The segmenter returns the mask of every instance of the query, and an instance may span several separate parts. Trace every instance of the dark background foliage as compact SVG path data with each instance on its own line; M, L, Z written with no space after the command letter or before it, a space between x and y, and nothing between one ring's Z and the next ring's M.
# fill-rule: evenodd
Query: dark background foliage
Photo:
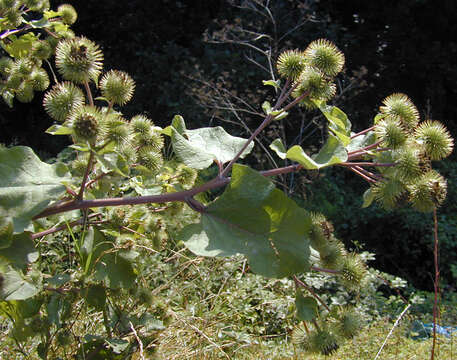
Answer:
M133 101L122 110L128 116L143 112L161 126L167 125L174 114L182 114L191 127L207 126L217 114L194 100L200 83L189 80L189 76L198 72L243 96L258 102L258 109L267 90L261 89L260 81L267 78L267 73L246 60L246 51L235 44L209 44L203 40L205 31L210 34L230 24L243 24L264 33L283 33L309 15L309 21L273 47L274 55L285 49L303 48L312 40L323 37L333 40L346 56L345 78L359 81L355 89L342 95L338 104L349 116L356 131L369 125L382 99L393 92L403 92L410 95L423 117L442 120L456 138L457 95L457 24L455 20L457 2L450 0L369 1L357 0L271 0L271 6L278 19L278 28L273 28L270 22L254 12L231 5L243 5L244 1L212 0L175 1L167 0L118 2L105 0L73 2L80 18L73 27L76 34L84 35L101 45L105 58L105 69L118 69L131 73L137 85ZM304 192L305 202L309 208L322 211L333 221L340 236L349 244L363 244L363 248L377 254L376 267L404 277L420 288L432 289L432 220L430 215L420 214L404 209L388 213L377 208L361 209L361 195L366 185L340 169L332 169L320 174ZM66 139L43 134L52 123L41 107L42 97L37 96L31 104L21 104L11 109L0 103L0 143L30 145L43 157L53 156L64 147ZM447 283L453 283L452 264L457 270L457 218L455 181L457 166L449 159L440 169L449 181L449 199L440 211L441 250L442 272ZM293 132L299 125L297 118L289 118L285 128ZM258 120L247 115L247 123L252 129ZM257 55L251 54L253 59L263 61ZM234 126L231 132L243 131ZM63 2L51 2L55 7Z

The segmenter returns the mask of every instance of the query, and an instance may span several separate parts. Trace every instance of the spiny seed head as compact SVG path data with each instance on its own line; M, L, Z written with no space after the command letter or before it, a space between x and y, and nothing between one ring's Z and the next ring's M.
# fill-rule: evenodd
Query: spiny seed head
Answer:
M20 26L23 20L21 12L16 8L9 8L4 15L3 15L9 25L14 28Z
M354 290L359 288L361 283L364 278L366 274L366 270L365 265L361 258L357 254L353 253L347 253L342 259L340 271L340 278L344 286L345 286L349 289L353 289Z
M16 92L16 96L17 100L23 103L28 103L32 101L34 96L33 85L27 82L22 82L20 86L18 88Z
M277 62L277 66L278 72L281 76L292 80L296 80L305 67L306 61L304 57L303 52L296 50L289 50L282 53L279 57Z
M135 148L128 142L122 143L118 150L119 154L124 158L126 162L130 165L136 162L137 158L137 153Z
M38 11L40 10L42 5L42 1L40 0L23 0L24 5L29 9L33 11Z
M70 25L75 23L77 19L77 13L73 6L69 4L63 4L59 6L57 10L59 13L63 22Z
M0 3L1 8L4 9L12 8L16 8L20 5L19 4L18 0L2 0Z
M16 72L23 75L29 75L33 70L35 65L31 59L25 58L22 58L15 60L11 73Z
M412 181L416 178L421 175L420 158L420 151L417 147L410 145L412 146L406 146L395 152L394 156L396 165L395 164L395 169L398 176L402 181L408 182Z
M308 351L310 348L309 339L308 334L305 327L302 322L299 325L295 326L293 330L291 335L291 339L292 343L296 345L299 348L303 350Z
M141 148L138 152L138 154L137 159L139 164L143 166L147 169L151 171L155 172L159 171L163 163L163 159L161 153L159 153L154 151L150 151L150 149L146 148Z
M98 45L84 37L76 37L76 38L61 40L57 46L56 51L56 65L60 73L65 79L79 83L83 83L92 79L95 81L98 77L102 68L103 55Z
M410 131L416 127L419 121L419 113L417 109L408 96L404 94L400 93L395 93L385 98L382 102L384 104L380 108L380 112L388 115L399 120L404 128L408 131Z
M164 144L164 140L162 135L157 131L152 130L147 133L142 134L140 133L135 136L136 140L139 146L144 147L148 147L152 149L157 152L159 152L162 148Z
M332 332L325 328L323 329L319 329L311 331L308 336L308 340L307 344L309 349L303 349L312 353L318 353L326 356L330 355L336 351L339 347L338 343L338 339L336 335Z
M35 91L43 91L47 89L50 83L49 78L47 73L44 69L40 68L37 68L32 71L29 78L29 81Z
M59 122L63 122L75 111L84 104L85 98L81 90L71 82L66 82L62 83L59 83L53 86L51 90L47 92L44 98L43 104L48 114L55 120Z
M410 194L410 201L415 209L422 212L430 212L443 203L447 194L447 180L436 171L431 170L423 174L423 175L408 187Z
M324 268L332 269L336 270L340 268L342 258L345 253L344 245L337 239L333 238L322 248L319 250L321 263Z
M311 66L314 66L327 76L331 77L335 76L342 71L345 61L344 54L331 42L325 39L319 39L310 43L306 50L304 52L304 56Z
M395 179L391 178L376 182L372 187L372 192L375 200L387 210L390 210L396 207L399 200L405 192L405 187L402 181Z
M52 48L49 42L45 41L38 41L34 43L32 50L32 56L39 58L41 60L45 60L52 56Z
M130 130L127 124L123 124L114 127L110 127L105 130L104 132L104 136L106 140L115 142L117 144L115 145L120 145L127 141L128 141L130 134Z
M0 58L0 74L5 75L9 74L10 71L14 64L14 61L10 58L5 56Z
M430 157L431 160L440 160L448 156L452 153L454 144L453 139L443 124L437 121L427 120L418 126L415 132L415 137L419 143L424 145L426 155Z
M298 85L291 95L296 98L306 93L310 94L305 100L308 98L326 100L330 100L334 96L336 92L336 88L334 84L326 79L324 74L318 69L310 66L306 66L302 72L297 80ZM306 101L304 104L307 105Z
M312 221L309 233L309 237L311 242L311 246L315 249L319 251L319 249L323 249L327 243L329 238L325 234L321 224L325 223L326 221L325 217L321 214L317 213L311 213L311 221Z
M352 338L359 333L363 325L362 319L360 315L354 308L348 307L343 307L338 313L338 319L336 323L337 331L343 338L351 339Z
M155 125L153 123L150 119L143 115L137 115L133 117L132 117L130 121L130 124L132 128L133 132L140 134L147 134L153 129L151 128Z
M73 128L73 132L78 140L89 141L94 141L99 133L100 127L99 125L101 116L99 111L96 107L88 106L79 107L71 116L70 121Z
M378 139L382 142L382 146L387 147L393 149L397 149L404 145L407 139L407 135L402 126L401 122L397 118L389 117L382 120L376 125L375 129L375 133Z
M135 86L133 79L126 73L121 71L111 70L103 76L100 82L100 88L103 96L111 102L115 104L122 105L126 104L132 98Z
M84 157L80 157L76 159L71 163L71 171L72 175L77 176L82 176L85 172L87 167L88 161L89 160L84 158Z
M195 169L190 168L183 164L180 164L177 169L179 176L180 183L185 186L193 186L197 177L198 173Z
M25 76L18 72L13 72L8 76L6 84L8 88L17 89L23 81L25 77Z

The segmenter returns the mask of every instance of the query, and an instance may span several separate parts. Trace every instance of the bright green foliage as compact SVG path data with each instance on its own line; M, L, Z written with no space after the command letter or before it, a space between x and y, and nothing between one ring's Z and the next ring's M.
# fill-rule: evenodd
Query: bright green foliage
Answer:
M281 192L268 180L249 168L237 164L232 171L232 180L223 195L210 205L202 215L200 224L191 224L182 230L181 237L191 251L198 255L207 256L230 256L238 253L245 254L248 258L253 271L262 275L270 277L281 277L288 276L305 271L309 268L309 241L306 237L310 224L309 215Z
M296 145L292 147L287 151L286 156L289 159L297 162L304 166L305 169L318 169L340 163L345 162L348 157L347 152L341 142L334 135L329 135L327 142L317 154L313 157L311 157L306 154L301 146Z
M0 60L0 90L5 101L11 106L14 97L23 102L31 101L35 91L43 91L49 86L49 77L40 65L54 54L58 73L66 82L57 83L45 96L43 104L49 115L57 122L47 130L48 134L69 136L73 144L58 156L70 165L44 163L27 147L0 148L0 313L14 323L9 334L21 352L24 344L30 340L34 352L42 359L62 357L112 359L144 357L142 346L150 356L159 341L158 332L180 315L168 309L171 301L160 291L173 286L173 279L183 272L200 271L196 265L199 261L183 248L183 244L196 255L210 257L246 256L241 277L248 267L252 272L294 286L296 317L304 323L297 327L292 336L298 347L308 352L331 356L345 339L355 336L362 326L354 308L337 309L318 296L307 282L311 271L327 272L353 293L361 290L368 273L362 256L347 251L333 232L333 227L322 214L310 213L300 207L267 177L302 170L315 170L336 165L348 168L369 182L372 188L364 194L365 206L376 200L389 209L408 201L419 211L432 211L443 202L446 195L446 180L432 168L431 162L448 156L453 148L453 140L441 123L428 121L420 123L417 110L405 94L393 94L385 99L373 127L358 134L351 133L351 123L343 110L327 104L336 94L335 76L344 68L344 56L333 43L323 39L312 42L305 51L285 51L277 61L278 73L286 80L282 89L280 80L265 80L279 95L275 102L263 101L264 119L249 140L230 135L221 126L188 130L182 117L177 115L164 130L143 114L127 119L118 108L131 100L135 85L130 75L111 69L98 81L103 69L103 55L98 45L85 37L76 37L68 27L78 18L71 5L61 5L57 12L49 11L48 1L26 1L0 0L0 43L9 56ZM285 121L295 105L319 109L329 130L322 148L311 156L298 144L287 149L278 138L270 146L282 160L289 159L293 165L260 172L235 162L253 151L255 137L273 121ZM93 323L79 329L73 326L81 313L95 317ZM170 265L180 270L164 284L160 270ZM172 301L184 309L189 305L187 297L179 293ZM285 316L293 313L293 296L288 296ZM218 298L235 271L231 272L213 297ZM40 37L42 30L52 31L60 40ZM208 312L207 308L192 310L193 318ZM207 191L223 187L224 191L217 197ZM151 257L163 253L169 258L155 262ZM30 9L40 14L42 18L30 19ZM91 81L98 85L96 95L90 85Z
M311 321L315 319L318 315L318 305L316 300L312 297L304 297L302 293L298 291L296 295L295 305L297 310L297 316L299 320L306 321Z
M230 135L221 127L194 129L196 130L187 130L184 121L181 117L175 117L171 126L167 127L163 132L171 137L174 151L178 157L189 167L200 170L208 167L215 161L225 163L231 160L241 149L245 143L246 139L235 137ZM243 153L241 157L247 155L253 148L252 142Z
M31 149L26 147L16 147L12 148L0 148L0 217L5 218L9 218L13 224L15 233L20 233L30 228L32 217L36 215L46 208L53 200L57 200L65 191L65 186L61 184L65 179L66 166L61 165L51 165L41 162Z
M49 85L49 76L43 68L42 61L48 59L52 54L53 44L60 38L69 37L72 33L67 24L73 23L77 16L75 9L69 4L60 5L59 12L48 11L50 2L34 0L18 0L0 2L0 45L10 57L1 58L12 60L9 64L0 63L0 94L5 102L12 108L14 96L21 102L29 102L33 99L35 91L44 91ZM43 40L42 34L47 35L46 30L54 35ZM26 61L29 67L26 72L22 65Z

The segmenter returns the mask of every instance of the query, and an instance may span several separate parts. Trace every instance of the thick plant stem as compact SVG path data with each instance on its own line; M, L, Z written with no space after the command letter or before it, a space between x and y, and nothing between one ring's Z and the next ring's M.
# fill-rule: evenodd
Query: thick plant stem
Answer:
M198 187L188 190L178 192L159 195L142 196L134 197L111 198L88 200L77 199L64 202L60 202L56 205L52 206L52 205L33 218L34 220L56 214L76 210L82 210L97 207L111 206L134 205L152 203L159 203L180 201L185 202L190 198L200 193L227 185L230 181L230 177L218 177ZM270 170L260 173L265 176L273 176L300 170L302 167L298 165L294 165L286 167Z
M436 326L438 311L438 304L439 282L439 251L438 230L437 211L435 206L433 211L434 227L434 261L435 271L434 290L434 294L433 317L433 340L430 360L434 360L435 347L436 343Z

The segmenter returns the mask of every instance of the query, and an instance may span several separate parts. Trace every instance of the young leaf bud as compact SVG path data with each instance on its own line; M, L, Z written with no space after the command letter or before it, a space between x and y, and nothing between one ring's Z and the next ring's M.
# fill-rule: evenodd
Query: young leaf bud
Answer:
M43 104L48 114L55 120L59 122L64 122L70 115L84 104L85 99L84 95L80 89L72 83L68 82L60 83L53 86L51 90L47 92L44 98Z
M396 93L387 97L382 101L383 105L380 108L380 112L389 115L395 119L399 120L403 128L410 131L416 127L419 121L419 113L417 109L410 99L404 94L400 93Z
M77 13L73 6L69 4L63 4L59 6L57 10L60 14L62 21L66 24L70 25L75 23L77 19Z
M100 82L100 88L103 96L110 101L115 104L122 105L126 104L132 98L135 86L133 79L125 72L115 70L111 70L103 76Z
M325 39L319 39L310 43L306 50L304 52L304 56L311 66L315 67L319 70L326 75L331 77L335 76L342 71L344 65L345 59L343 53L331 42Z
M56 65L60 73L65 79L79 83L83 83L92 79L95 81L98 77L102 68L103 55L98 45L84 37L77 37L77 38L61 40L56 49Z
M277 65L278 73L283 77L291 79L293 81L297 79L305 67L306 61L304 57L303 52L296 50L291 50L283 52L278 58Z
M446 128L440 122L428 120L419 125L415 132L415 137L419 143L424 145L426 155L430 157L431 160L440 160L450 155L453 150L453 140Z
M430 170L422 175L419 179L408 187L410 194L410 201L412 202L412 206L417 210L423 212L429 212L442 204L446 197L447 193L447 182L444 177L434 170Z

